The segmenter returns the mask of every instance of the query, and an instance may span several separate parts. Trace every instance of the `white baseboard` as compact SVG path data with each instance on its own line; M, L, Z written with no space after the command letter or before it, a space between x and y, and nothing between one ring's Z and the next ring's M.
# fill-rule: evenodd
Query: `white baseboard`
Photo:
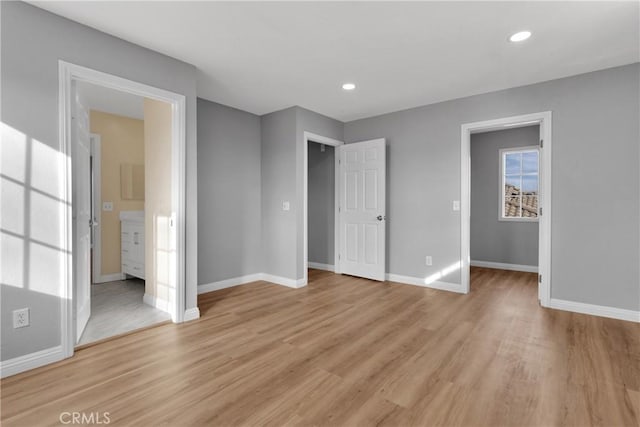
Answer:
M183 317L183 321L186 322L198 319L200 318L200 312L198 307L194 307L186 310Z
M201 294L232 287L241 285L253 282L263 280L263 276L262 273L257 273L255 274L247 275L228 279L201 285L198 286L198 294Z
M61 346L57 346L46 349L0 362L0 378L4 378L10 376L33 369L59 361L64 359L64 353Z
M163 300L165 299L160 299L152 295L145 293L143 296L143 303L151 306L163 311L170 313L174 311L170 305L169 301Z
M447 282L438 281L434 281L427 284L424 278L419 278L415 277L405 276L394 274L386 274L386 280L388 281L406 284L423 287L431 288L441 290L449 291L459 293L465 293L461 285Z
M561 310L610 318L640 323L640 311L636 311L605 306L583 303L557 299L551 298L547 307Z
M532 265L527 265L513 264L484 261L470 260L470 265L472 266L497 269L506 270L527 272L538 273L538 266Z
M304 279L291 279L264 273L256 273L249 275L241 276L201 285L198 286L198 294L206 293L223 289L242 285L258 281L265 281L284 286L295 288L299 288L306 285Z
M116 281L125 280L126 276L122 273L114 273L112 274L102 275L97 278L97 280L94 280L93 283L104 283Z
M299 288L303 287L307 284L305 279L293 279L276 276L270 274L262 273L262 277L261 280L292 288Z
M308 267L310 268L328 271L332 272L336 271L334 265L320 263L312 262L308 262Z

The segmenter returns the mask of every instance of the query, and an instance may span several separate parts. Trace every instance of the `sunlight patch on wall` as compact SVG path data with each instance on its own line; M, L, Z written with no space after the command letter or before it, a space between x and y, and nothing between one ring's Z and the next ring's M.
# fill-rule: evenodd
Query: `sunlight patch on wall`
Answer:
M0 235L0 249L2 252L2 261L0 267L0 282L3 284L20 288L24 287L23 267L24 239L2 232Z
M424 283L428 285L433 283L460 269L461 265L461 261L459 261L429 276L424 279Z
M25 134L2 122L0 132L2 140L2 148L0 152L1 161L0 162L2 175L23 183L26 177L26 160L27 138Z

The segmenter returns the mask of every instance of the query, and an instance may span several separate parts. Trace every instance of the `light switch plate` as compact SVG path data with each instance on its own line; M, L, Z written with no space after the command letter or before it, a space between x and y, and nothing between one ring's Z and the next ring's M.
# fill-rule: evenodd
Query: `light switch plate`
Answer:
M103 202L103 211L113 211L113 202Z
M290 209L290 202L288 201L283 201L282 206L282 210L285 211L289 211Z
M460 211L460 201L456 200L454 200L453 203L453 211Z

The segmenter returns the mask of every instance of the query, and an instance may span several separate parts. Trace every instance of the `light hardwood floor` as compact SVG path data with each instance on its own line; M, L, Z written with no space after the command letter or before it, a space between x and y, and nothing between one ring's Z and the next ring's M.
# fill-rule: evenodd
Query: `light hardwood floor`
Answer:
M217 425L386 425L541 426L570 425L637 426L640 419L640 325L632 323L540 308L536 300L536 274L472 268L472 293L463 295L405 285L375 282L311 269L309 287L296 290L262 282L200 295L201 319L181 325L163 325L80 350L72 359L2 380L2 426L56 425L62 411L109 412L110 425Z

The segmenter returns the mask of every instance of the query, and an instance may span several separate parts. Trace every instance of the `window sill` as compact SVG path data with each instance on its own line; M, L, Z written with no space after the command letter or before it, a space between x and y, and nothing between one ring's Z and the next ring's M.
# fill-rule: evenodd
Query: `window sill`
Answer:
M499 217L499 221L504 222L520 222L531 223L535 223L539 222L539 218L528 218L524 217L524 218L515 217L511 218Z

